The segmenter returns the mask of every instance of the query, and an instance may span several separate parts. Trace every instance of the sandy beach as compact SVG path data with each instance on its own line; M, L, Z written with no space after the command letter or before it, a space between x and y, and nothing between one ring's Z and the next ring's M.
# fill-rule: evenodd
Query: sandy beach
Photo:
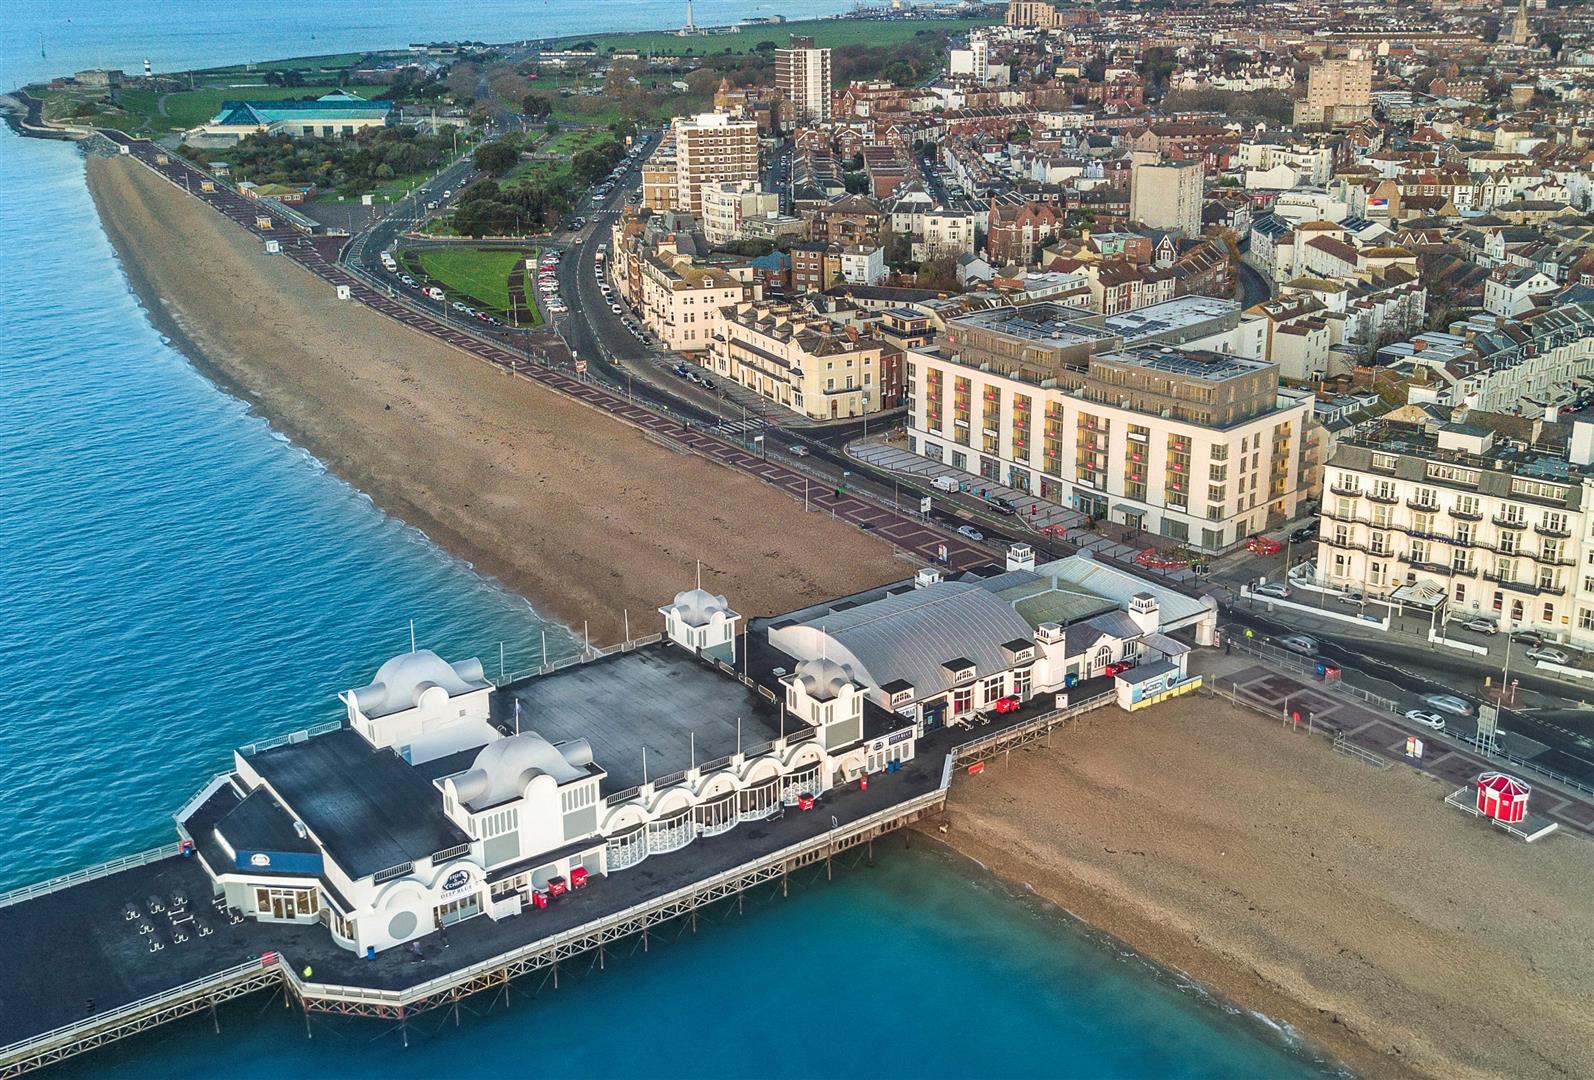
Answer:
M1214 698L1193 695L1131 715L1108 707L1080 726L955 783L945 842L1166 965L1181 969L1241 1006L1289 1023L1309 1041L1366 1076L1565 1078L1594 1076L1594 846L1571 835L1554 836L1529 846L1443 805L1443 786L1401 766L1383 771L1334 753L1322 738L1299 734Z
M723 594L745 615L767 614L911 575L914 565L894 556L889 544L814 512L743 474L651 444L638 431L531 382L510 376L365 308L335 299L329 287L286 259L268 257L247 233L128 158L88 158L88 185L130 280L158 324L209 376L254 405L279 429L380 505L580 633L585 620L596 645L621 640L625 611L637 636L660 629L656 608L693 583L696 561L702 559L704 586Z

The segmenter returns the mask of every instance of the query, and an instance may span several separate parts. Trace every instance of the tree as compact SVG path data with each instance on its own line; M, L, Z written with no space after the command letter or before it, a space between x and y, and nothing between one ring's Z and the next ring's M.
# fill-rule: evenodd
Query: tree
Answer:
M528 119L537 120L549 117L552 112L552 102L547 96L539 93L528 93L521 102L521 110Z
M514 147L500 140L484 144L475 151L473 158L477 169L494 176L501 176L507 174L518 164L519 154Z
M756 51L763 52L769 52L773 51L777 48L777 44L772 40L758 42L754 47Z

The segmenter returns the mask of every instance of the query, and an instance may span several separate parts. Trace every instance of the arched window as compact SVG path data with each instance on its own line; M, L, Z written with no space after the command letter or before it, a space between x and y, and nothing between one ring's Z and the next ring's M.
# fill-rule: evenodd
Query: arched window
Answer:
M1098 672L1106 668L1112 661L1112 655L1110 646L1104 644L1097 651L1092 666L1092 670Z

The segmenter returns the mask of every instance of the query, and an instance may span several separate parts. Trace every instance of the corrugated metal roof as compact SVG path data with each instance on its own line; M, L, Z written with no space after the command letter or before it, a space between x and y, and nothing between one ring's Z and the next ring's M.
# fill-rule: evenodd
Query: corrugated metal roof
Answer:
M845 611L816 615L799 624L770 630L771 644L793 655L808 659L823 655L849 666L860 681L875 688L897 678L911 683L920 698L946 690L953 684L943 663L958 656L972 660L979 676L1007 669L1011 661L1001 645L1016 639L1030 639L1032 630L1010 605L973 582L945 582L876 600Z

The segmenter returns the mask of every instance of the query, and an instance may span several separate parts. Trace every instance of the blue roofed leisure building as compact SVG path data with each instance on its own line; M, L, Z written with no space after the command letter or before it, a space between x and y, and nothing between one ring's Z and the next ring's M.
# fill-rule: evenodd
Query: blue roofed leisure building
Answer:
M314 99L266 101L224 101L218 112L210 121L185 133L185 140L192 144L209 146L230 145L250 135L261 133L294 137L345 137L373 127L389 125L394 111L391 101L365 98L339 90Z

